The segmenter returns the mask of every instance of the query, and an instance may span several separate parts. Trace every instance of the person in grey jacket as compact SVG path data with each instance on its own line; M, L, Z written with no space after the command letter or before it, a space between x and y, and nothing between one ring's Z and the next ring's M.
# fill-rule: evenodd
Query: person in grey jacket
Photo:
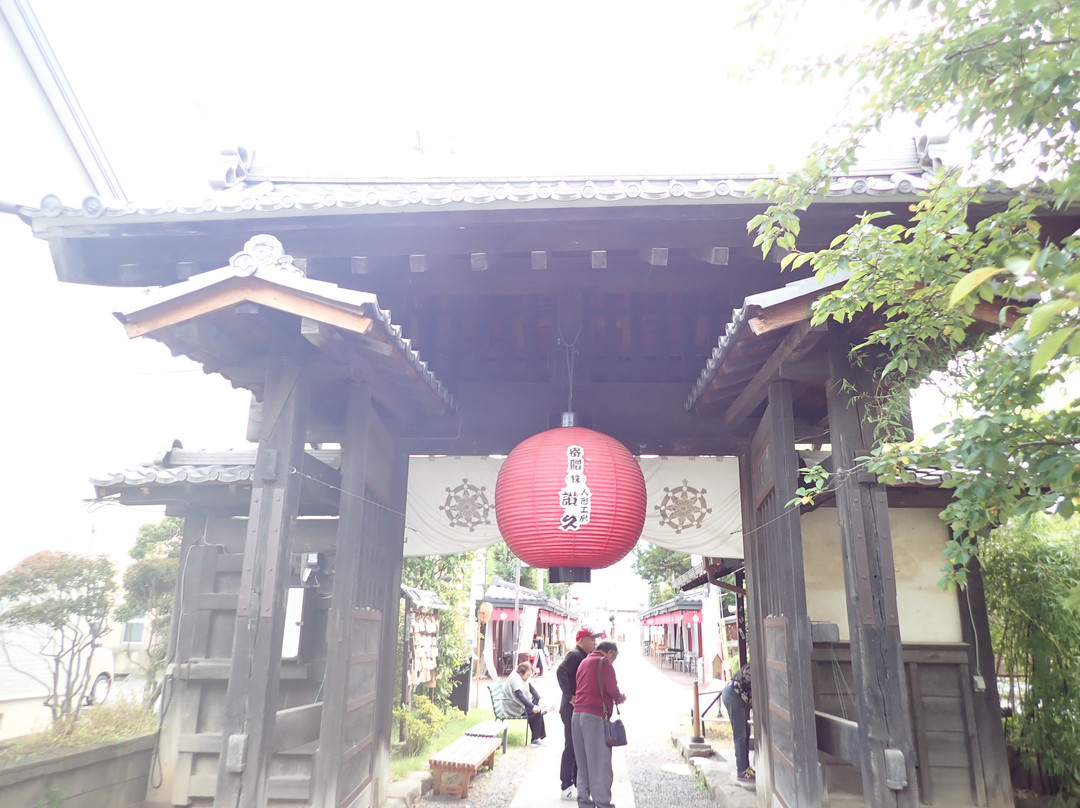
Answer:
M507 678L504 687L504 702L503 707L507 714L527 717L533 744L540 744L546 736L546 730L543 709L540 705L541 697L537 690L528 680L534 672L531 663L523 660Z

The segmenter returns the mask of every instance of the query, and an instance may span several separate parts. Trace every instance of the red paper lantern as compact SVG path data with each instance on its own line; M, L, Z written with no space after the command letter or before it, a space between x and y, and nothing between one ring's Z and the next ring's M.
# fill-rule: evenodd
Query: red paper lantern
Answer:
M549 568L551 582L590 581L590 569L608 567L627 555L640 537L646 513L646 489L641 469L630 452L615 439L584 427L565 426L532 436L517 446L503 463L496 482L495 507L498 526L509 547L523 561L535 567Z

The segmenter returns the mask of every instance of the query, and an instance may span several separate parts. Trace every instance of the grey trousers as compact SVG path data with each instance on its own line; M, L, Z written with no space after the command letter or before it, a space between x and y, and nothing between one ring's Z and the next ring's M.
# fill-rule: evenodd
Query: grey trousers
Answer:
M603 718L592 714L575 712L572 717L571 727L577 770L577 801L580 808L614 808L611 799L611 791L613 782L612 749L605 744Z

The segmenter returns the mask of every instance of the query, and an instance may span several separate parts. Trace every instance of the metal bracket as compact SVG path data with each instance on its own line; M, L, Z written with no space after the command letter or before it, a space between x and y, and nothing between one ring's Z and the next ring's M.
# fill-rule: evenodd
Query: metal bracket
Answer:
M245 734L235 734L229 736L226 749L226 770L231 773L242 773L246 765L246 752L248 736Z
M898 749L887 748L884 750L886 769L886 786L891 790L898 791L906 788L908 784L905 758L903 752Z

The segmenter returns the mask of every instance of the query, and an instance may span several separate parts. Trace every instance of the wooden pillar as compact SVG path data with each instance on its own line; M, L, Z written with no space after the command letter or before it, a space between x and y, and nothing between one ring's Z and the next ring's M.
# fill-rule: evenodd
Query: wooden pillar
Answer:
M765 723L765 730L759 740L759 764L765 751L765 764L758 766L759 784L781 804L791 807L820 806L822 793L812 683L810 620L807 611L799 509L786 506L796 493L798 460L795 452L791 384L783 381L770 383L767 409L751 443L750 505L754 531L743 544L753 552L747 556L747 568L751 583L748 590L757 592L751 603L753 624L751 664L754 687L754 711L758 724ZM764 783L759 774L765 769Z
M963 637L969 648L970 670L982 680L982 690L976 684L973 694L974 727L969 728L981 753L977 756L981 766L975 766L973 753L973 777L984 779L986 803L990 808L1012 808L1013 798L996 676L995 664L986 605L984 585L979 562L977 557L970 562L967 588L958 591Z
M380 562L372 574L381 577L383 623L381 645L383 652L379 662L379 688L376 706L376 746L373 757L376 776L373 789L374 805L382 805L386 800L389 783L390 741L392 729L393 694L395 681L398 616L401 598L401 585L405 539L405 517L409 456L395 445L391 468L386 470L390 477L390 505L382 511L385 517L380 523L384 527L377 539L380 544Z
M360 545L366 516L371 506L364 495L369 463L369 432L372 413L369 387L365 384L351 384L346 387L345 433L342 442L341 485L343 493L340 498L333 592L327 618L326 643L326 669L319 739L319 750L315 764L314 795L313 805L317 808L336 808L339 802L339 779L344 751L343 731L349 691L348 682L352 657L353 609L358 605L358 590L361 561Z
M873 445L873 424L857 394L865 395L874 388L870 372L850 366L846 343L838 342L828 347L829 375L827 385L828 418L836 482L836 498L845 576L856 714L859 727L858 751L865 805L873 808L916 807L918 802L907 692L900 637L893 554L885 487L857 467L856 458L867 455Z
M235 632L222 728L222 743L214 805L218 808L264 808L267 802L270 761L273 751L273 734L278 702L285 599L291 553L291 525L298 511L300 477L291 471L302 466L309 388L300 357L293 355L272 363L267 375L261 424L238 600Z
M752 467L753 463L751 447L748 443L740 456L740 487L742 506L743 540L746 586L746 642L749 646L749 658L751 663L752 681L765 682L764 651L762 642L765 613L760 594L764 589L766 558L761 552L758 533L755 529L756 524L753 491ZM770 751L767 743L761 742L769 736L768 711L761 709L768 701L766 688L759 684L753 690L757 698L753 714L753 737L756 747L751 763L756 765L758 794L764 796L772 793ZM743 640L740 640L740 652L743 648Z

